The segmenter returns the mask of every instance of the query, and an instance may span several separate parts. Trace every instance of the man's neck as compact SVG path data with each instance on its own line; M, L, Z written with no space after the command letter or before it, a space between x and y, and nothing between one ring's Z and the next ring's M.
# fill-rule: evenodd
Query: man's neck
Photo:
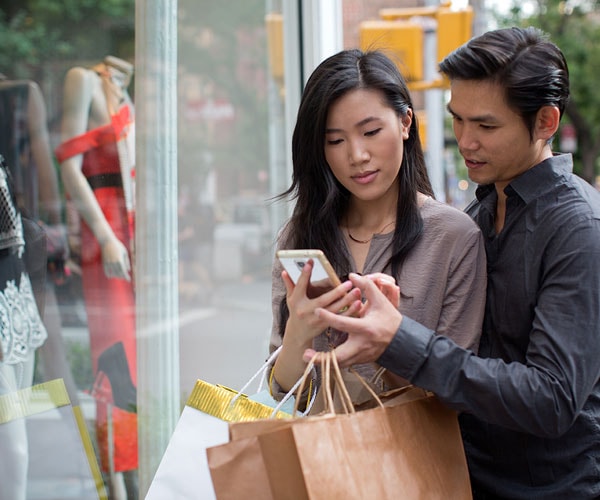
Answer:
M500 233L504 226L506 213L506 196L503 191L498 193L496 206L495 221L494 220L496 234Z

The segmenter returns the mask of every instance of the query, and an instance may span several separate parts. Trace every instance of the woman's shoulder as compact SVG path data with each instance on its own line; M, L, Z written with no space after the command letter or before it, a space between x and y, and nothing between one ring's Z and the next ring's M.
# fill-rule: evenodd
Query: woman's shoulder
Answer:
M289 240L291 236L292 232L291 222L291 218L285 221L279 228L277 232L275 240L276 242L276 249L278 250L283 249L287 249L289 245Z
M446 203L432 198L428 198L421 207L421 214L425 224L425 228L436 228L446 233L479 233L479 227L469 215L457 208Z

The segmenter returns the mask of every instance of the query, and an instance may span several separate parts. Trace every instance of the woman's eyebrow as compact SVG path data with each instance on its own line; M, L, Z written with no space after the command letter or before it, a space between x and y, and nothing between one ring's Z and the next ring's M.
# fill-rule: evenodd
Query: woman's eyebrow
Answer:
M360 127L365 125L373 121L379 120L380 119L374 116L370 116L361 120L354 125L356 127ZM335 133L343 131L343 129L335 128L326 128L325 133Z

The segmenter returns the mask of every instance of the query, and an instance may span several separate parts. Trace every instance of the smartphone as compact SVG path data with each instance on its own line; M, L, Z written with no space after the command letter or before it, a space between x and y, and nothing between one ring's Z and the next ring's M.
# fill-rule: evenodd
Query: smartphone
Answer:
M280 261L294 283L297 283L299 277L302 269L309 259L314 261L311 277L311 285L321 288L334 288L341 284L340 280L329 261L321 250L311 249L303 250L281 250L277 251L277 256Z

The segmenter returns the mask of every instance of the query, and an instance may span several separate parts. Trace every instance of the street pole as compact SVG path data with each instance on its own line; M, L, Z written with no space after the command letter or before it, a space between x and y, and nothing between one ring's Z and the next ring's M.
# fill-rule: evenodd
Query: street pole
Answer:
M444 144L443 115L443 91L438 88L430 88L424 91L425 109L427 120L427 147L425 155L428 171L435 196L440 201L446 202L445 177L443 155ZM437 21L430 17L421 18L424 36L424 81L432 81L437 79ZM436 5L436 2L427 2L431 5Z

